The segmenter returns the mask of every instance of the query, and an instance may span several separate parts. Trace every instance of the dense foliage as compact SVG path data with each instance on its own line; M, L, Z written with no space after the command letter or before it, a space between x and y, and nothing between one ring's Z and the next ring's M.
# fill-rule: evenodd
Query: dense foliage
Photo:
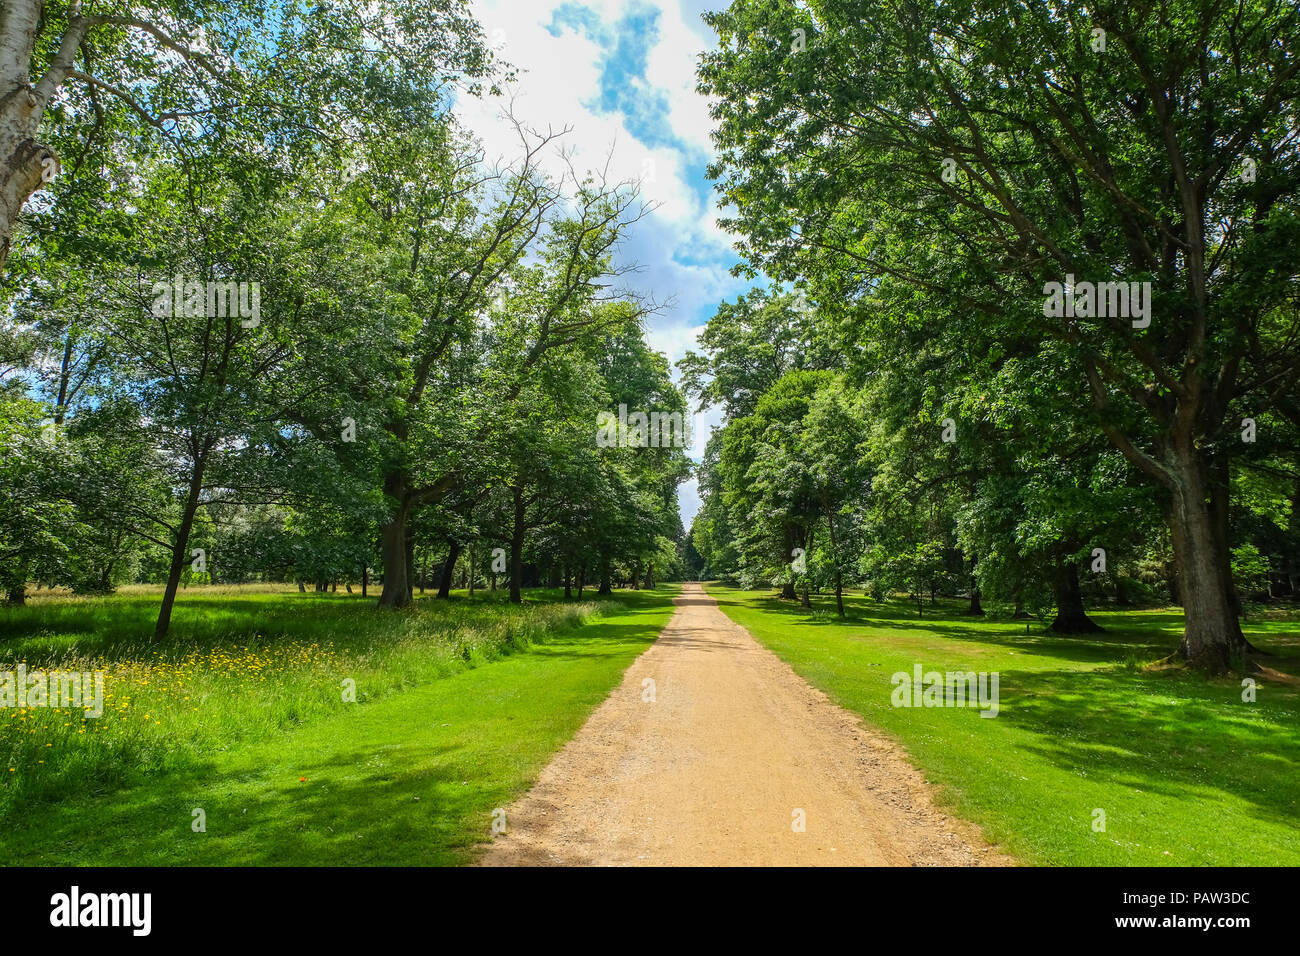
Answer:
M701 65L701 90L714 96L718 157L711 170L745 259L741 271L778 282L771 294L721 308L703 339L707 352L684 362L688 383L707 404L727 399L728 426L708 457L694 545L714 575L839 588L845 577L870 589L970 593L974 613L983 594L1025 612L1054 601L1060 629L1087 628L1080 589L1125 602L1146 591L1176 599L1187 611L1181 657L1213 671L1250 649L1238 625L1240 594L1294 596L1300 551L1294 517L1300 490L1300 310L1297 110L1300 105L1300 9L1275 1L1146 3L987 0L922 4L906 0L739 0L708 18L721 40Z
M0 586L19 604L32 583L103 593L126 581L166 583L155 634L165 636L178 589L191 582L295 581L319 589L380 581L380 604L402 608L427 587L508 585L514 602L526 584L609 590L619 579L638 585L681 574L676 488L688 469L684 446L599 446L599 417L620 407L682 416L686 402L669 377L667 361L646 347L641 324L656 307L620 287L619 242L647 211L635 186L554 163L563 139L518 125L518 154L496 162L455 121L457 97L489 94L510 67L494 62L465 4L451 0L406 8L360 3L66 4L6 2L0 38L4 92L0 148L17 150L2 184L15 216L5 219L0 354Z

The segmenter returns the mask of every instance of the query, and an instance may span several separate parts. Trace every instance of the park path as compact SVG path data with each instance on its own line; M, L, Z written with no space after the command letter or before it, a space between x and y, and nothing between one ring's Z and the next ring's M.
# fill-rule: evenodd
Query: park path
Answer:
M630 666L621 684L543 771L532 789L506 811L506 829L479 860L485 865L996 865L1009 862L981 839L974 828L935 809L927 783L895 745L828 700L724 614L698 584L687 584L676 601L677 610L657 641ZM796 810L803 811L804 832L795 831Z

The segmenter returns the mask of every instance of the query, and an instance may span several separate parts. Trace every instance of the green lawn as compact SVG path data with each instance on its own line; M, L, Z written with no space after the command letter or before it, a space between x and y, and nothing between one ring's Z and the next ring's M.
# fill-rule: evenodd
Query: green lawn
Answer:
M617 592L613 601L565 605L552 593L534 592L521 610L490 594L444 602L425 600L409 613L380 612L356 597L303 595L272 589L190 591L178 604L173 643L158 652L138 638L157 596L147 593L86 602L60 598L0 615L0 669L17 663L103 665L127 705L96 720L36 707L9 717L0 744L9 756L0 804L0 863L11 865L238 865L452 864L468 860L476 844L489 838L492 812L524 792L549 757L571 737L668 620L675 586L648 592ZM339 687L345 678L356 680L358 703L343 702ZM206 814L206 833L191 828L196 807Z
M982 825L987 836L1027 863L1070 865L1300 865L1300 694L1294 684L1262 682L1255 703L1244 703L1239 679L1210 681L1179 671L1147 671L1140 665L1169 653L1177 644L1182 616L1168 611L1095 614L1108 633L1078 637L1055 636L1035 622L989 621L963 616L955 602L927 608L922 620L911 606L850 598L846 623L835 619L832 600L821 599L810 613L763 593L708 585L724 612L840 704L897 738L955 812ZM992 720L959 708L896 708L891 705L891 675L920 663L926 670L999 672L1001 713ZM1281 671L1300 672L1300 622L1291 617L1246 625L1252 642L1283 657L1270 663ZM1105 832L1093 832L1096 809L1105 810Z

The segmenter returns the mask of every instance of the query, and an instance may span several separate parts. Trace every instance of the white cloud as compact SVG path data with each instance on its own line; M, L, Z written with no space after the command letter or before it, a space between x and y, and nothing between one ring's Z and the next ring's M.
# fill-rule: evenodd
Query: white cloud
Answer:
M702 504L699 494L698 478L691 478L678 485L678 501L679 511L684 529L689 532L693 519L698 512Z
M659 41L648 54L647 70L650 80L666 92L669 104L669 121L675 133L706 157L711 151L712 122L707 99L695 91L697 56L707 42L702 33L690 28L680 6L666 3L661 9L659 21Z
M491 43L499 46L502 57L518 69L519 80L509 94L516 115L535 128L572 128L564 141L579 169L603 167L608 156L614 179L642 181L644 199L658 207L650 222L671 225L678 239L661 251L670 257L678 249L691 249L694 258L704 255L726 256L732 240L718 228L711 201L703 201L691 184L709 156L709 121L706 102L694 92L695 57L706 41L688 27L676 3L660 4L659 39L648 53L648 78L628 82L647 96L662 93L669 103L669 124L688 146L686 150L644 143L631 133L622 112L594 109L601 93L600 58L608 52L584 33L566 27L556 36L545 28L562 2L521 3L508 0L478 0L473 7ZM458 112L463 123L482 140L489 157L510 159L519 151L516 133L503 118L501 98L463 99ZM612 35L619 18L632 4L618 0L603 0L582 5L594 12ZM552 156L551 169L562 169L558 156Z
M603 167L608 159L614 179L642 181L643 198L659 207L630 233L619 251L625 263L637 263L640 272L626 279L629 285L661 302L672 300L672 307L647 321L647 340L673 363L695 344L695 335L723 298L732 298L748 285L728 274L732 238L719 229L712 198L702 199L695 186L712 151L707 101L695 91L697 56L713 39L695 12L684 13L682 1L660 0L657 39L646 53L646 77L625 79L641 103L661 98L667 105L667 122L681 146L644 142L634 135L624 112L601 109L602 59L610 53L584 32L566 26L557 37L545 28L564 0L475 0L474 10L489 39L518 71L519 81L511 92L514 115L537 130L571 128L564 141L578 170ZM517 135L502 115L502 98L463 99L457 111L462 123L481 140L490 159L512 160L518 153ZM601 33L614 36L622 15L646 7L644 0L592 0L580 3L600 21ZM716 409L699 416L691 456L697 461L720 414ZM678 489L683 519L688 527L700 503L694 479ZM552 156L550 169L558 174L562 167L559 156ZM693 10L699 2L685 1Z

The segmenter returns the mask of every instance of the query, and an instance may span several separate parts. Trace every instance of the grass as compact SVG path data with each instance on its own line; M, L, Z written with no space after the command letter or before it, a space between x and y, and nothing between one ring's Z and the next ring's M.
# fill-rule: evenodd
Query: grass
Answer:
M1181 631L1181 614L1165 610L1093 614L1107 633L1075 637L1050 634L1040 624L964 617L956 602L927 608L922 620L908 605L847 598L848 620L836 619L832 599L816 602L811 613L764 593L708 585L724 612L841 705L897 738L939 791L940 799L1025 863L1063 865L1300 865L1300 696L1294 683L1262 681L1254 703L1244 702L1240 679L1209 680L1180 670L1150 670L1144 665L1173 651ZM891 675L920 663L926 670L999 672L1000 713L990 720L969 709L891 707ZM1252 642L1281 656L1268 664L1285 673L1300 672L1300 622L1294 616L1255 621L1244 626ZM1105 832L1094 831L1097 809L1105 812Z
M7 755L0 787L0 863L28 865L238 865L446 864L464 862L488 835L492 812L523 792L546 761L575 731L667 621L675 588L617 593L612 600L565 604L552 592L532 592L521 609L490 593L448 602L420 601L411 612L379 612L357 596L304 594L282 588L192 589L179 601L168 646L154 649L140 635L149 633L157 595L147 590L96 600L50 598L0 614L0 670L17 665L107 670L106 713L99 720L42 707L0 713L0 754ZM357 703L343 701L343 680L355 680ZM203 810L206 832L195 832L195 809Z

